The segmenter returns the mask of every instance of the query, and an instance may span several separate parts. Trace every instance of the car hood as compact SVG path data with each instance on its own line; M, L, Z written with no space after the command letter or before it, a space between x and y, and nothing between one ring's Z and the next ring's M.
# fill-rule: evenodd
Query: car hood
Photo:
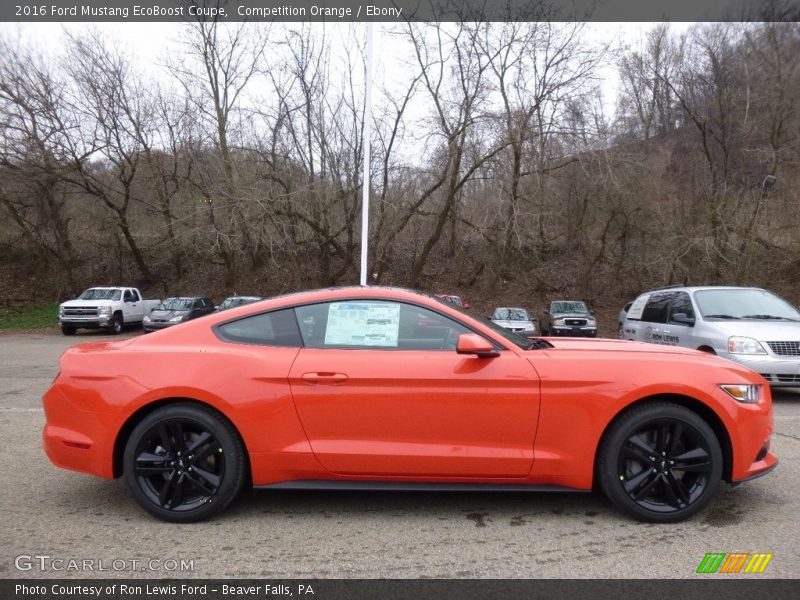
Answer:
M191 311L185 310L154 310L150 312L150 316L151 320L169 320L175 317L179 316L183 316L187 315Z
M756 321L705 321L705 325L711 325L730 336L739 336L750 337L760 341L800 341L800 323L785 321L769 321L760 320Z
M603 351L624 352L640 354L644 353L655 354L678 354L700 356L708 356L708 354L692 349L676 346L670 346L641 342L600 338L546 338L555 349Z
M493 319L492 322L504 328L510 329L513 328L515 329L520 328L529 328L529 329L533 327L533 322L529 320L503 320Z
M120 301L106 300L71 300L65 302L61 304L62 307L77 308L87 307L110 306Z

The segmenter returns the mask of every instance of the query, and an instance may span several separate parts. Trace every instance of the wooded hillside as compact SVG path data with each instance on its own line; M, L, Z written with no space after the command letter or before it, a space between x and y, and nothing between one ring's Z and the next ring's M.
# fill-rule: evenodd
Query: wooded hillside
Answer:
M556 295L617 302L652 286L678 282L754 284L800 293L800 205L800 24L699 24L681 35L660 24L620 47L589 45L581 23L448 24L400 26L384 35L407 54L383 59L387 75L375 90L372 132L370 282L461 293L472 299ZM40 55L21 38L0 40L0 303L25 303L35 293L51 301L91 284L134 282L158 295L186 291L263 294L358 282L364 66L360 34L343 41L317 25L275 26L188 24L163 65L143 65L98 32L69 36L58 57ZM601 65L610 63L620 72L621 86L613 110L601 100Z

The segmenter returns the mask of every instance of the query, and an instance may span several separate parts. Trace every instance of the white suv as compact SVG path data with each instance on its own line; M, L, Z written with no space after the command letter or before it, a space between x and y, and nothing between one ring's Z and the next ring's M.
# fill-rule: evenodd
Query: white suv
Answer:
M800 386L800 312L793 306L772 292L758 288L713 286L697 287L674 286L655 290L641 295L632 303L621 326L621 337L624 339L687 347L713 353L748 367L762 375L772 386Z

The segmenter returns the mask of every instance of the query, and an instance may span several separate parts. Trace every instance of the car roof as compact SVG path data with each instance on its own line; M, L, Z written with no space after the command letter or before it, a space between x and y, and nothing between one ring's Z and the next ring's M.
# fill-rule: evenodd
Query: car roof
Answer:
M207 296L201 295L183 295L179 296L171 296L164 299L167 300L174 300L178 299L182 300L195 299L200 299L207 298Z
M498 310L522 310L527 312L527 309L520 307L497 307L493 310L497 311Z
M662 288L658 288L650 290L641 294L671 291L683 291L692 292L710 290L754 290L767 291L763 288L752 286L730 286L722 285L716 286L710 285L708 286L678 286Z

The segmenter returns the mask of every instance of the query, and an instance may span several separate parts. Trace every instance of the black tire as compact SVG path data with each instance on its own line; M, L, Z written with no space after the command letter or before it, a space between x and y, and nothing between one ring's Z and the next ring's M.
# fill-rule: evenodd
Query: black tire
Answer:
M113 315L109 323L109 330L111 334L117 335L121 333L123 329L123 323L122 318L118 315Z
M66 336L71 336L75 334L76 332L76 328L71 326L62 325L61 328L62 334Z
M235 429L227 420L211 409L188 403L178 403L160 408L148 415L135 427L126 443L123 460L125 479L134 498L145 510L162 520L179 523L195 522L208 518L224 509L241 491L245 478L245 463L244 450Z
M723 459L719 441L710 426L695 413L684 407L668 402L652 402L635 407L622 415L609 427L599 447L597 469L599 483L610 500L625 513L643 521L666 523L684 520L703 510L717 493L722 477Z

